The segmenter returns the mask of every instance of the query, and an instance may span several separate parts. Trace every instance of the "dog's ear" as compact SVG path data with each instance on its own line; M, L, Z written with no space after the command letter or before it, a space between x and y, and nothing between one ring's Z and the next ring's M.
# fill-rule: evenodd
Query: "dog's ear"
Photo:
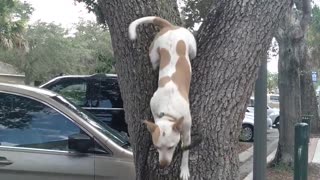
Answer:
M180 133L182 130L182 126L184 118L185 117L182 117L178 119L173 125L173 130Z
M156 124L147 120L144 120L143 123L147 125L147 128L150 133L152 133L156 130L157 126Z

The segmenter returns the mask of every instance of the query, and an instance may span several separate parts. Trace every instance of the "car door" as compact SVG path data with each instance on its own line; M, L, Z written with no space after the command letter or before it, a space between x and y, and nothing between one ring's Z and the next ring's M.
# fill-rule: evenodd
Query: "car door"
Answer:
M71 180L94 180L94 155L69 151L68 140L68 136L81 132L81 129L69 118L52 107L37 100L18 95L5 93L0 93L0 175L1 179L8 180Z
M118 158L106 155L101 154L99 155L97 154L95 158L95 180L131 180L135 179L135 169L133 163L133 162L126 161L120 158Z

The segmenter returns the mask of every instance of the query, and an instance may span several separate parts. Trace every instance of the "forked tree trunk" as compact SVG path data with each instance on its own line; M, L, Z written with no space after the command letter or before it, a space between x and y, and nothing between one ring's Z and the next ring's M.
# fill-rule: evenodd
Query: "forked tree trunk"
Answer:
M279 131L280 133L278 147L275 162L283 162L292 165L293 160L294 144L294 127L297 122L299 122L301 114L300 84L300 78L299 59L293 55L296 54L301 53L299 47L294 43L292 38L285 35L282 38L277 40L279 45L279 74L279 84L280 106L280 127Z
M272 0L259 1L219 0L198 32L197 40L198 44L198 57L192 61L193 73L190 98L191 102L193 122L192 131L201 133L204 138L202 144L191 150L189 167L192 179L213 179L217 180L224 179L235 180L239 179L238 140L242 121L246 107L246 103L252 92L254 82L256 79L261 57L266 54L272 37L273 31L277 26L279 19L283 17L283 10L289 7L289 0L278 1ZM110 29L115 56L117 60L116 69L119 76L121 91L124 102L125 114L134 151L137 179L147 179L151 180L162 179L178 179L181 152L178 152L172 164L164 170L159 170L156 151L151 145L150 135L142 123L144 119L151 118L149 103L150 98L157 87L157 72L152 70L147 51L156 31L149 25L139 29L137 41L131 42L128 37L128 24L137 18L148 15L159 15L179 25L180 21L175 0L166 1L136 0L98 0L98 9L100 16L100 20L107 22Z
M302 71L301 66L306 63L307 54L306 39L306 35L311 13L311 7L310 0L295 0L291 7L287 12L276 35L276 38L279 44L279 80L280 102L280 134L278 147L274 163L283 163L292 166L294 158L294 126L301 121L301 101L302 99L306 105L306 102L303 96L301 98L301 85L307 87L312 84L301 84L301 82L306 83L310 83L306 77L301 80L301 75Z

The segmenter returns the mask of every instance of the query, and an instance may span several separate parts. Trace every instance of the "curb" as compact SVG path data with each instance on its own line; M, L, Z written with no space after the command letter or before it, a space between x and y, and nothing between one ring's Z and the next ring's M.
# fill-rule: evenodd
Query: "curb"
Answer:
M239 154L239 159L240 163L242 163L246 161L252 156L253 152L253 144L251 147L244 151Z
M317 143L314 154L312 161L312 163L316 163L320 164L320 138L317 142Z
M268 155L266 159L267 163L267 164L271 162L274 158L277 150L277 147L273 152ZM252 180L253 178L253 171L252 171L242 180Z

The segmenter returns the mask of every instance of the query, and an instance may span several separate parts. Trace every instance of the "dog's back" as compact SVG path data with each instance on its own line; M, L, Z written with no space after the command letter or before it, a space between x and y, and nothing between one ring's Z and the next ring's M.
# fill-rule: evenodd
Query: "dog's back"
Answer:
M160 28L150 47L149 55L153 68L156 69L159 65L159 79L158 88L151 99L150 104L155 123L144 121L148 128L152 136L153 142L158 149L160 166L163 167L168 166L171 162L174 151L182 136L182 144L186 146L190 145L191 139L191 126L192 122L189 104L189 92L191 76L191 69L190 58L194 58L196 55L196 42L194 36L186 28L174 26L166 20L156 17L146 17L135 20L129 25L129 35L131 39L136 39L136 28L139 24L146 23L152 23ZM180 176L183 180L187 180L190 176L189 172L188 163L189 150L183 151Z
M184 98L188 101L188 97L191 77L191 66L189 58L194 58L196 55L196 42L191 32L184 28L172 25L171 23L161 18L152 16L148 16L136 20L131 23L129 27L129 35L131 39L136 39L136 29L139 24L150 23L160 27L160 31L158 32L151 45L149 54L151 62L154 68L159 66L159 88L166 86L169 82L173 82L177 86L179 91Z

